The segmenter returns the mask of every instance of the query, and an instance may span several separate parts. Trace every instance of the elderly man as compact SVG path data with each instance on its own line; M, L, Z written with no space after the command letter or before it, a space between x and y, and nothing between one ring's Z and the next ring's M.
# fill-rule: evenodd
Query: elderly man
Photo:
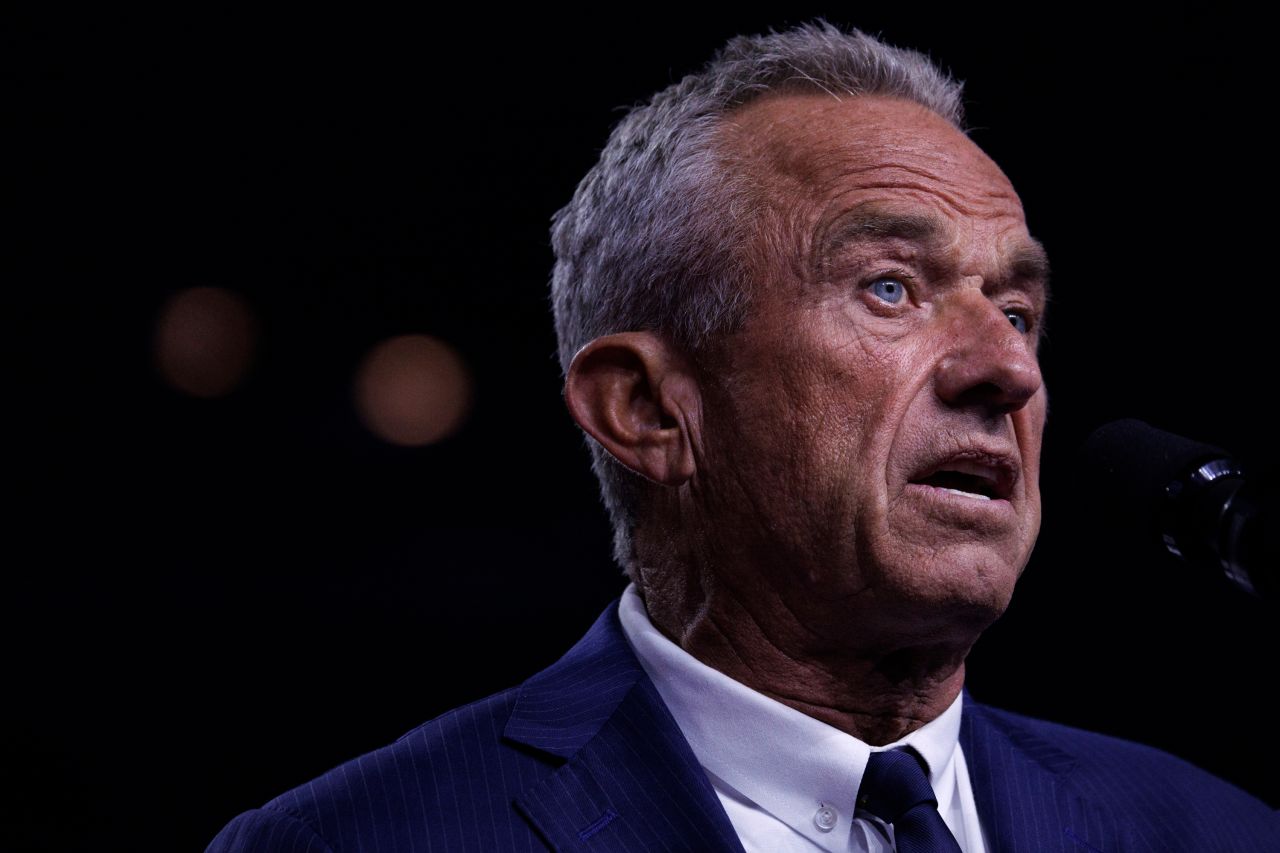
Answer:
M615 531L615 556L633 582L565 658L520 686L450 713L230 823L210 850L761 850L1280 850L1280 822L1267 806L1175 759L1143 747L992 710L963 693L965 659L976 638L1004 611L1039 530L1038 459L1048 403L1036 356L1048 289L1048 264L1006 176L961 130L960 89L920 56L821 25L731 42L711 64L628 114L556 223L553 294L568 409L587 434Z

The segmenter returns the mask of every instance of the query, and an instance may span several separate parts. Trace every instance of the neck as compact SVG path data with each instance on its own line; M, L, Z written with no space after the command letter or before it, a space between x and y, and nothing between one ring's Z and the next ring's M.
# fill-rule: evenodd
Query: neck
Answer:
M674 573L642 570L639 588L651 621L662 633L700 661L759 692L876 747L894 742L942 714L958 696L964 682L964 660L972 643L959 638L913 638L907 633L894 637L820 637L810 628L813 621L758 589L741 591L715 581L712 574L675 573L675 581L662 582ZM848 621L859 621L852 613Z

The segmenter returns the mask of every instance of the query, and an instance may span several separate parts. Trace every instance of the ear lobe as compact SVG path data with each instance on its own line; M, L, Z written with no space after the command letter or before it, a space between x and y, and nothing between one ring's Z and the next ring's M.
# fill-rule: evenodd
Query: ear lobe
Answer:
M564 393L567 406L575 421L623 465L655 482L671 486L680 485L692 477L695 467L690 428L697 423L699 399L697 384L684 356L662 338L650 332L625 332L594 339L577 353L568 372Z

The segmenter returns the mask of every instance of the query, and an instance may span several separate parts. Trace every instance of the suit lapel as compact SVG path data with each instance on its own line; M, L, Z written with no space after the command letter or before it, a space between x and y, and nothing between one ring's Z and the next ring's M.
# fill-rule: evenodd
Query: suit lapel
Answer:
M1114 853L1124 848L1121 830L1111 810L1078 794L1067 780L1077 760L1036 736L1033 731L1012 724L966 696L960 737L975 798L991 853L1032 850L1071 853Z
M556 851L742 851L738 838L705 775L676 724L627 644L618 620L616 602L610 605L584 638L557 663L525 683L504 733L506 738L564 760L552 774L527 787L514 802L519 811Z
M546 754L559 765L548 775L526 786L513 804L555 851L714 851L742 853L742 846L716 795L675 722L625 640L614 601L580 642L555 664L524 683L503 737ZM1068 781L1077 759L1038 737L1034 731L973 701L966 692L960 737L977 806L991 853L1032 850L1071 853L1116 853L1124 848L1121 828L1111 810L1080 795Z

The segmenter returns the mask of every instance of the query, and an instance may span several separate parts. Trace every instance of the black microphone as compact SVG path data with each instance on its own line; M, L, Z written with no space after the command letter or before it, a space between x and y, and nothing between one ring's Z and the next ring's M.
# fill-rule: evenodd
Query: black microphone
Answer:
M1277 478L1247 476L1243 468L1224 450L1154 428L1141 420L1129 419L1110 423L1096 430L1081 450L1078 473L1088 479L1089 493L1099 496L1104 512L1155 541L1157 536L1167 550L1196 567L1226 576L1232 583L1260 597L1275 599L1280 565L1280 518L1277 514Z

